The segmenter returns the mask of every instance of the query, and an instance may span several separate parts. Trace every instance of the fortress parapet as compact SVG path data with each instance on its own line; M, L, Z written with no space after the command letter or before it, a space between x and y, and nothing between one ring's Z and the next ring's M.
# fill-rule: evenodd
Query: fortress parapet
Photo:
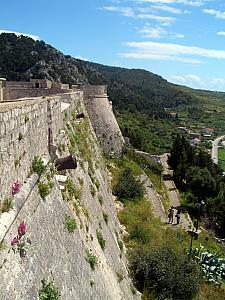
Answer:
M21 98L30 97L49 96L50 95L63 93L67 93L70 89L68 84L56 83L54 83L48 80L42 79L32 79L31 78L29 82L15 81L7 81L4 78L0 79L0 101L8 101L17 99Z

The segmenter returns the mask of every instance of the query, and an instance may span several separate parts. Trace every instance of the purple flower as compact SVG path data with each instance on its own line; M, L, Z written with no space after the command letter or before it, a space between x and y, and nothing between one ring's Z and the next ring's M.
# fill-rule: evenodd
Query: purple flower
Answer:
M20 184L17 180L17 183L16 181L12 187L12 194L13 196L20 191Z
M18 226L18 234L21 238L24 234L25 236L25 234L27 231L27 225L23 222L19 224L21 225Z
M20 240L20 238L21 237L17 236L13 238L11 242L11 246L14 246L18 244Z

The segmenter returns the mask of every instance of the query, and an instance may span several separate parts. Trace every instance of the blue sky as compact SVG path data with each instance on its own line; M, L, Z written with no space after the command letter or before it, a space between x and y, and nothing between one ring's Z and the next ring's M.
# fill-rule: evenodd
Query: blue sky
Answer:
M142 68L162 76L172 82L197 88L225 91L225 0L84 0L80 1L74 0L47 0L31 1L25 0L15 1L9 0L1 3L0 31L12 31L29 34L50 44L66 54L104 64L132 68Z

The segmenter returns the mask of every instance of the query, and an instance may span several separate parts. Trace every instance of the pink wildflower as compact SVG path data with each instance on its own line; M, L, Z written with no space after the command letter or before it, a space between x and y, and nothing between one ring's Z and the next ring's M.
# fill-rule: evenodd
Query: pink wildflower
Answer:
M23 222L19 224L21 225L18 226L18 234L20 238L21 236L22 238L23 234L24 236L27 231L27 225Z
M21 237L17 236L13 238L11 242L11 246L14 246L18 244L20 240L20 238Z
M12 194L13 196L20 191L20 184L17 180L17 183L16 181L12 187Z

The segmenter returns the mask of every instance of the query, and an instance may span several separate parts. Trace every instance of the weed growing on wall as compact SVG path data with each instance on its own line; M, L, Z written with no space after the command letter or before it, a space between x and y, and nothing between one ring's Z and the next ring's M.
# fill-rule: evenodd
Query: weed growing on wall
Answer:
M80 199L81 195L81 190L77 188L72 179L68 177L65 184L65 191L67 191L70 197L75 197L76 199Z
M100 194L98 197L99 202L102 207L103 204L103 198Z
M1 205L1 211L2 213L6 212L10 212L8 211L13 208L12 198L5 198L2 204Z
M7 248L7 244L3 241L1 241L0 244L0 251L1 251Z
M118 245L122 253L123 249L123 241L122 240L118 240Z
M118 280L119 284L124 278L124 276L122 272L121 271L117 271L116 273Z
M25 124L29 122L29 118L27 114L26 113L24 118Z
M109 217L108 214L103 211L103 218L106 224L108 224Z
M23 135L20 131L18 139L20 142L23 138Z
M38 185L40 195L43 200L47 195L49 195L53 186L53 183L51 182L47 183L39 182Z
M37 173L39 175L43 174L46 170L46 166L45 166L43 161L41 157L35 156L32 162L31 171L33 173Z
M40 300L59 300L60 298L60 293L58 288L54 285L53 281L47 283L45 279L44 279L40 282L42 283L42 287L40 288L38 292L38 297L39 295Z
M93 185L90 185L90 191L92 196L94 197L96 193L96 191Z
M86 250L86 254L85 258L88 263L89 263L92 270L96 270L95 269L98 263L98 259L97 256L93 255L87 248Z
M66 214L65 216L65 220L64 223L69 233L73 233L77 227L75 219L71 218L70 216Z
M96 230L97 239L103 251L104 251L104 250L106 246L106 241L103 237L102 231L101 233L99 230Z

